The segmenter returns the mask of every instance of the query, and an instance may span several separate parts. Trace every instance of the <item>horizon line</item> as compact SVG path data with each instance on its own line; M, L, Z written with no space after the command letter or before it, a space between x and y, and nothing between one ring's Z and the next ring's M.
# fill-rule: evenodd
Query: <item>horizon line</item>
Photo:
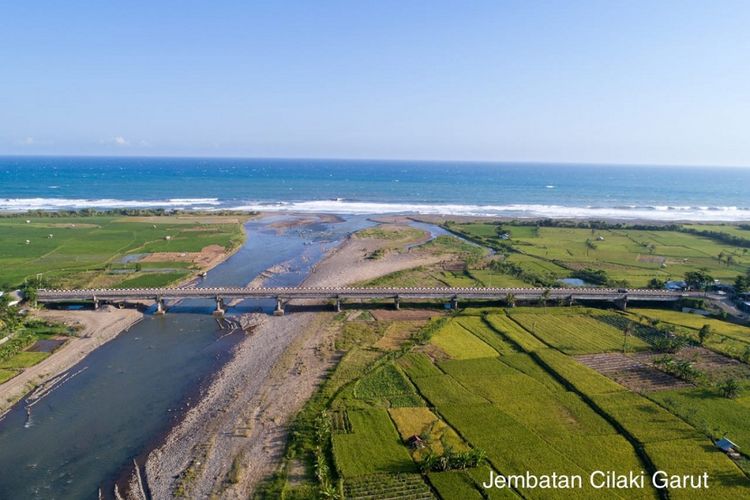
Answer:
M481 160L459 159L435 159L393 158L371 157L278 156L211 155L192 155L164 154L149 155L127 154L45 154L6 154L0 153L0 158L73 158L96 159L159 159L246 160L297 161L303 160L310 161L374 162L401 163L407 162L443 164L447 163L460 164L509 165L513 164L526 165L586 166L625 167L683 168L750 168L750 164L692 164L627 162L563 161L541 160Z

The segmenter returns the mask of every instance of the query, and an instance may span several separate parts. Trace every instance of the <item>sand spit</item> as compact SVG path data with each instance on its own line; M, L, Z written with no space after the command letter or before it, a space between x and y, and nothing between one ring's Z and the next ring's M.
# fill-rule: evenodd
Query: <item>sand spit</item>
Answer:
M326 327L334 313L295 312L282 317L271 317L238 346L234 357L215 378L204 397L169 434L163 445L149 455L145 468L145 480L154 499L170 498L178 493L190 498L247 498L260 481L275 471L284 453L289 419L300 410L337 358L333 345L335 330ZM366 258L374 251L393 243L384 240L350 238L326 257L303 283L307 286L328 286L350 284L382 276L396 271L439 261L439 256L392 252L377 260ZM233 463L241 472L239 477L230 477ZM139 498L137 492L131 491L130 498Z
M111 307L104 307L97 311L38 310L32 314L46 320L72 325L79 325L81 329L78 335L67 341L64 345L43 361L25 370L20 374L0 385L0 414L4 413L19 399L35 387L45 383L76 364L93 351L142 319L143 314L134 309L118 309Z

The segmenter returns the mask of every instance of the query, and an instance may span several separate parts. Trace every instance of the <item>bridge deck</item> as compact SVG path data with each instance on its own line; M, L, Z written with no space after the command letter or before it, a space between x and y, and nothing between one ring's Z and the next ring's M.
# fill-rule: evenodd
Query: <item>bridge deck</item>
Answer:
M367 299L390 298L413 299L503 299L510 294L519 300L540 299L545 296L550 299L596 300L616 300L620 299L648 301L673 301L692 296L702 296L702 292L676 292L664 290L637 289L589 288L465 288L449 287L435 288L405 287L370 287L366 288L346 287L278 287L256 288L234 287L178 288L99 289L59 290L39 290L36 297L39 302L55 302L79 300L176 299L199 298L247 299L280 298L287 300L296 299Z

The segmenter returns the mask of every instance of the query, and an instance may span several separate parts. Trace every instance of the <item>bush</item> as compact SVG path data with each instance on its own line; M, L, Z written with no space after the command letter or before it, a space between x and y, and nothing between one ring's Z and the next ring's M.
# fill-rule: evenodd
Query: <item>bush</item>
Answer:
M723 397L731 399L738 398L740 391L740 386L738 382L734 378L729 378L718 384L717 388Z

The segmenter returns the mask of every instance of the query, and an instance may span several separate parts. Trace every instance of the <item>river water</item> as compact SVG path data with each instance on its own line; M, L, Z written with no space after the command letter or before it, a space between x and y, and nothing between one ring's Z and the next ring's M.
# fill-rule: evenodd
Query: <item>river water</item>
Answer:
M97 498L99 488L109 494L115 480L131 468L135 457L141 456L154 446L195 400L215 372L231 358L232 347L240 340L242 334L225 335L209 312L215 307L212 301L193 300L172 305L167 315L160 317L147 314L144 320L92 353L69 371L73 376L35 404L27 416L27 405L22 400L0 422L0 499L74 499ZM371 224L362 215L292 227L279 227L294 216L272 216L246 224L247 242L237 253L211 271L198 286L245 285L264 270L280 264L285 271L270 277L268 286L298 285L326 252L338 244L351 232ZM269 311L272 302L246 301L229 310L229 314L262 308Z

